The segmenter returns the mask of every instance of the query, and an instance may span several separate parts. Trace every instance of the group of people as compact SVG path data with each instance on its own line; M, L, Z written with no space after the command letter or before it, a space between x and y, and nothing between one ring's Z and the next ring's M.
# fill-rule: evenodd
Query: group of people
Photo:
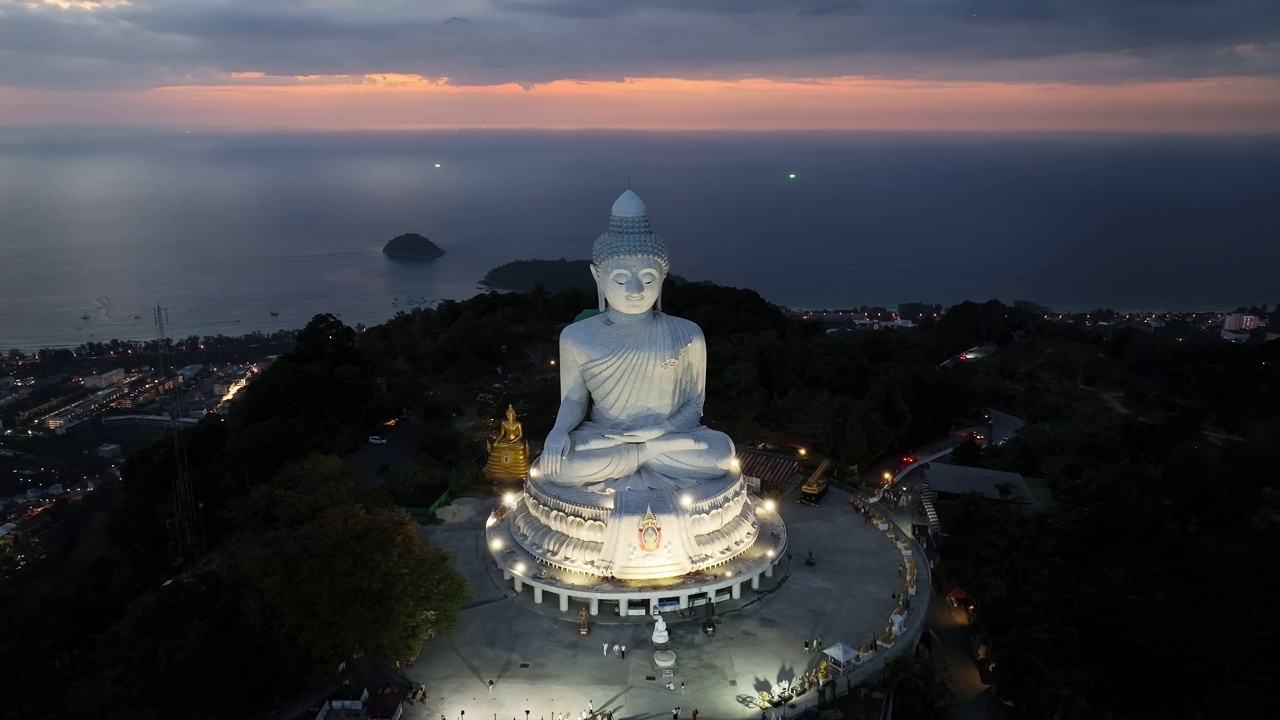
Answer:
M408 696L407 701L411 705L417 702L421 702L425 703L427 698L425 684L421 684L415 688L411 688Z
M677 706L672 709L672 720L680 720L681 714L681 707ZM692 720L698 720L699 714L699 710L695 708L692 712L691 715Z
M807 638L804 642L804 650L806 653L811 652L818 652L821 650L822 642L822 636L819 635L814 638Z
M612 647L612 651L615 657L619 657L621 659L625 659L627 649L625 645L614 644ZM609 643L605 642L602 645L602 651L604 656L607 657L609 653L610 649Z

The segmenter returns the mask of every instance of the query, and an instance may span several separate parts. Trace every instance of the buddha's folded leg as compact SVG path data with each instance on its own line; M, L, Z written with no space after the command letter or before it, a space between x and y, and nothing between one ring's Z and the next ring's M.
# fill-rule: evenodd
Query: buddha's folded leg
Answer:
M558 472L549 478L554 483L566 485L578 485L625 477L636 472L641 464L641 446L629 443L606 448L571 451L568 456L561 460ZM570 436L575 446L585 439L574 432ZM595 437L594 433L585 437Z
M656 454L642 464L665 476L693 480L708 480L722 476L731 469L735 451L732 440L726 434L703 427L686 433L672 433L662 439L690 438L694 449L671 449Z

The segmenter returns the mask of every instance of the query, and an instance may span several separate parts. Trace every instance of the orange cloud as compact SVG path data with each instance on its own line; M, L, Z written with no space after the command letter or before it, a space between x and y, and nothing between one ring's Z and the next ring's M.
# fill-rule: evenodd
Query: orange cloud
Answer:
M823 130L1016 131L1280 132L1280 80L1228 77L1110 85L910 81L847 77L800 81L752 79L735 82L648 78L609 82L558 81L526 90L516 86L452 86L446 79L407 74L383 74L282 77L247 70L233 75L225 84L175 86L130 92L100 92L0 89L0 123L84 122L213 127L289 128L325 130L366 129L422 129L464 127L573 129L606 128L653 130Z

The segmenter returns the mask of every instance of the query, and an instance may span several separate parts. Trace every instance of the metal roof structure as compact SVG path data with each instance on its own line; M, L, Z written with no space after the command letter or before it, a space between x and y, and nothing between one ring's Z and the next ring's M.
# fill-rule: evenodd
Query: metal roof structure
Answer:
M800 465L800 458L741 447L737 452L743 475L760 479L762 487L779 487L790 482L799 471Z
M1043 506L1020 474L1016 473L932 462L926 467L925 478L929 488L939 494L960 495L970 492L976 492L990 499L1011 502L1027 506L1032 509L1041 510ZM1008 494L1001 493L1002 487Z

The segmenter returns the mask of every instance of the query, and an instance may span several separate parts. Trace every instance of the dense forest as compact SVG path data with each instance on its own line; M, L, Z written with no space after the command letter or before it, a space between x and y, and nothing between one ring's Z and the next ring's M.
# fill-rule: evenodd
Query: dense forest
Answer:
M1187 344L1138 329L1095 330L1051 321L1034 303L962 303L916 330L828 333L742 289L667 282L664 310L699 323L708 339L709 371L705 421L745 445L771 429L807 437L839 477L857 483L856 468L946 435L955 419L987 405L1007 408L1030 419L1031 429L1005 446L976 452L972 462L1044 479L1056 500L1046 514L1025 515L967 497L942 550L944 563L978 599L982 624L994 643L996 693L1025 718L1213 717L1228 709L1257 709L1276 672L1266 656L1275 625L1255 589L1272 586L1276 569L1266 559L1276 532L1274 461L1263 450L1279 442L1280 345ZM356 655L393 662L416 653L428 628L447 633L467 593L444 553L418 542L413 523L394 508L426 505L445 487L475 482L488 429L508 403L516 405L530 439L544 437L557 405L557 328L597 302L589 287L552 292L540 284L527 293L492 293L402 313L360 335L330 315L317 316L297 337L296 346L245 389L229 416L213 416L176 437L200 509L198 533L183 536L174 524L175 442L167 438L129 458L98 549L53 558L0 586L0 654L8 664L0 691L1 717L238 718L265 711L317 684L341 681L338 665ZM387 418L405 418L418 436L413 468L389 472L374 488L360 485L346 457ZM980 342L1000 347L990 359L943 369L940 362ZM902 687L938 687L927 671ZM463 409L480 420L460 431L455 416Z
M969 495L956 507L942 547L942 563L976 599L980 628L993 642L993 693L1026 718L1205 718L1269 714L1278 673L1270 657L1277 624L1259 591L1280 581L1269 557L1279 538L1275 460L1266 450L1280 445L1280 342L1245 347L1221 342L1191 344L1137 328L1093 329L1038 322L990 305L952 309L939 325L950 325L966 311L992 327L1003 345L992 359L956 369L978 399L1018 409L1033 425L1007 445L978 452L974 463L1046 480L1055 501L1045 513L1032 515Z

